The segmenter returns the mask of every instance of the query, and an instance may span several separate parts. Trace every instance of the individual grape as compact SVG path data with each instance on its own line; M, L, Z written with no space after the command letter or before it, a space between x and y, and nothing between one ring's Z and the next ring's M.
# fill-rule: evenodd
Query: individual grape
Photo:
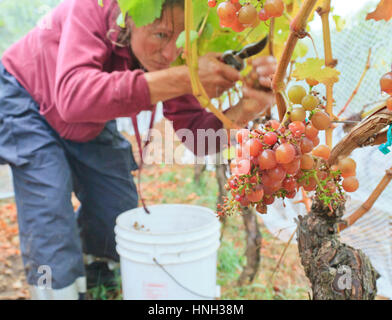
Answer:
M293 122L298 121L303 122L306 118L306 112L304 108L302 107L294 107L290 115L290 120Z
M299 170L300 168L300 158L298 157L299 158L295 159L291 162L287 164L282 164L282 167L286 170L287 174L295 175Z
M295 178L291 177L284 179L283 184L282 182L282 187L289 192L294 191L295 191L298 186L298 185Z
M273 130L278 130L280 126L280 122L279 122L276 120L270 120L266 122L265 127L275 129Z
M313 95L309 94L304 97L301 102L302 105L306 111L311 111L315 109L319 104L320 103L318 98Z
M267 150L262 151L258 158L258 161L260 169L265 170L271 169L276 167L277 164L275 155L275 151L267 149Z
M286 172L284 168L280 166L275 167L275 168L267 170L267 174L272 181L275 182L282 182L286 175Z
M390 111L392 111L392 98L389 98L387 101L387 109Z
M330 155L331 151L329 147L325 145L320 145L313 149L312 154L315 156L322 158L326 160L328 160Z
M306 179L303 181L303 186L304 190L310 192L310 191L314 191L316 188L317 183L315 179L312 177L311 176L307 182Z
M314 160L312 156L308 154L303 154L300 159L300 168L303 170L309 170L313 169L315 162L314 164Z
M381 91L385 92L389 94L392 94L392 72L388 72L381 77L380 82Z
M328 176L328 173L325 171L318 170L317 173L318 179L321 180L326 180Z
M278 136L273 132L268 132L264 135L263 140L263 142L268 145L272 146L273 145L277 142L278 138Z
M272 194L276 193L278 191L282 188L282 180L280 181L276 181L269 187L268 192L268 193L267 192L266 190L265 193L265 194Z
M358 189L359 185L359 183L356 177L348 177L344 179L342 185L343 189L347 192L354 192Z
M289 143L282 143L276 150L276 155L275 153L277 163L284 164L285 164L289 163L293 161L296 154L296 150L295 150L294 146Z
M292 191L291 191L286 194L286 198L288 199L292 199L296 196L297 192L294 190Z
M216 6L217 2L216 0L208 0L208 6L212 8Z
M275 197L271 195L265 195L263 199L263 203L266 205L270 205L274 203Z
M249 139L250 131L251 130L245 129L240 129L236 134L236 139L239 144L241 144L245 142Z
M239 3L239 0L229 0L232 1L230 2L234 4Z
M283 0L266 0L264 6L265 11L272 17L281 17L284 11L284 5Z
M313 139L317 137L319 133L319 130L318 130L310 123L306 125L305 132L305 136L310 139Z
M267 212L267 208L265 204L263 203L258 203L255 208L258 213L262 214L266 214Z
M317 136L313 139L311 139L314 147L318 146L320 142L320 140L318 136Z
M220 27L223 28L231 28L233 24L233 20L224 20L220 19Z
M243 24L248 24L250 25L254 23L257 19L257 11L255 7L251 4L246 4L238 11L237 15L238 17L238 21Z
M305 125L303 122L299 121L293 121L295 122L291 122L288 127L289 129L295 137L301 137L305 132Z
M250 166L250 161L246 159L239 160L237 168L239 176L240 175L249 174L250 169L251 165Z
M243 32L241 31L245 30L245 26L238 21L238 19L235 19L232 25L231 26L232 30L235 32Z
M217 12L219 17L221 21L233 21L236 17L236 12L237 12L236 8L234 4L228 1L223 1L225 2L220 3L217 9Z
M306 137L304 137L301 141L300 145L301 151L304 154L308 153L312 151L314 147L312 140Z
M247 199L251 202L258 202L262 200L264 195L264 191L262 187L261 189L258 189L250 191L247 195Z
M259 12L259 19L262 21L267 21L270 17L268 13L266 12L264 8L262 8Z
M243 197L241 201L240 202L241 206L246 207L248 207L250 205L250 201L246 198L248 197Z
M299 104L301 103L303 98L306 96L306 89L299 85L293 85L288 91L288 96L291 102L295 104Z
M338 169L340 170L343 177L344 178L357 175L356 174L356 163L353 159L349 158L344 158L340 160L338 164Z
M314 113L311 119L311 122L314 127L318 130L325 130L329 128L331 124L331 120L329 115L326 113L322 111L317 111L319 112Z

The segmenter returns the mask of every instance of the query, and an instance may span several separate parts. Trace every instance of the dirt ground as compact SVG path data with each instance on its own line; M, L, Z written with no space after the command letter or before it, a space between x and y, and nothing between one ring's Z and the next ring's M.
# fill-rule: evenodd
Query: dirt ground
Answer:
M21 257L19 247L19 243L16 206L12 201L2 201L0 204L0 282L0 300L9 299L15 300L20 299L29 299L29 294Z

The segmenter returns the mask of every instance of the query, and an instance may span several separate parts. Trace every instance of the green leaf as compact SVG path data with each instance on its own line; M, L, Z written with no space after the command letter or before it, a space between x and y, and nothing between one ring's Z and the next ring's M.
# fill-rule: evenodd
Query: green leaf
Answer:
M136 27L140 27L151 23L161 16L162 6L164 0L117 0L120 8L124 16L126 12L131 16L134 23L135 23Z
M185 42L186 38L185 31L183 31L179 36L176 42L176 44L177 48L184 47L185 47ZM190 37L191 43L195 40L198 39L198 33L196 31L192 30L190 33Z

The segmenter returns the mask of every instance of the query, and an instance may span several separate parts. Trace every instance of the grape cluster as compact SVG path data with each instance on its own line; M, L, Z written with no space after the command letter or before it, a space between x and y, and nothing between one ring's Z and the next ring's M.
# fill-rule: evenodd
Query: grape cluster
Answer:
M272 204L276 198L293 199L301 186L308 192L315 191L318 198L331 208L343 200L343 190L347 192L353 192L357 190L359 185L356 175L356 162L350 158L340 158L337 165L329 166L328 161L331 150L327 145L320 145L319 132L327 129L332 125L329 115L322 110L321 102L314 91L306 92L304 87L295 84L287 92L290 102L294 105L292 111L286 115L290 118L284 125L275 120L271 120L253 130L241 129L236 133L236 156L230 164L232 176L228 180L226 190L230 191L231 196L225 199L224 205L218 207L218 215L225 215L236 212L243 206L256 206L256 210L262 213L266 213L266 206Z
M284 4L283 0L266 0L262 8L258 11L255 6L248 2L243 5L237 0L225 0L218 5L217 10L221 27L227 27L236 32L240 32L249 27L255 28L259 25L260 21L266 21L273 17L281 17L284 11ZM208 0L208 5L211 7L217 7L217 0Z
M381 77L380 82L380 86L382 91L390 95L392 95L392 72L388 72ZM390 97L387 101L387 106L388 110L392 111L392 97Z

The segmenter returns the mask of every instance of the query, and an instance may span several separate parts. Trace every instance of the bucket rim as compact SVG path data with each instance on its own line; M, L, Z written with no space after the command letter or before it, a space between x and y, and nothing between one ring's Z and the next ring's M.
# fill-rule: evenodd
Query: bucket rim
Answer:
M120 217L126 214L130 214L134 211L138 210L139 211L145 209L142 207L132 209L128 210L120 214L116 219L116 226L125 231L140 235L141 234L158 236L159 235L165 235L186 234L192 232L196 232L200 230L205 228L205 226L201 226L193 229L184 231L168 232L162 232L152 233L148 231L141 230L137 230L131 227L126 228L119 223ZM212 216L217 217L212 209L206 207L194 205L184 204L157 204L155 205L148 206L148 208L161 207L180 207L178 206L185 207L196 208L204 211ZM212 223L208 225L221 225L221 224L217 218L215 221L211 221Z
M171 260L167 261L157 261L160 263L165 266L165 265L169 265L182 264L191 262L203 259L204 258L213 254L217 254L218 251L221 245L220 241L211 246L200 254L191 257L187 257L189 258L182 261L175 261ZM129 251L124 248L120 245L116 243L116 250L119 255L120 259L120 263L121 263L121 259L124 259L141 264L154 265L155 265L154 261L149 259L140 259L133 257L129 255Z
M186 252L197 250L201 248L208 248L212 243L213 245L216 241L220 241L220 236L219 234L214 237L207 238L209 240L203 243L196 241L187 243L186 241L181 244L187 244L188 247L184 248L179 248L175 245L167 244L162 244L162 246L159 244L144 244L151 248L154 247L155 249L158 248L166 247L167 251L165 252L160 252L166 254L170 254ZM146 253L145 248L141 249L133 246L133 245L138 243L131 243L117 235L115 236L116 244L122 246L126 250L142 253ZM171 251L168 247L170 247Z
M128 238L124 234L124 230L120 229L117 224L114 229L115 236L125 241L139 244L150 245L174 245L179 244L179 241L174 239L171 234L164 237L158 234L154 234L148 233L150 239L146 240L146 237L142 238L146 234L137 234L137 238L136 236L130 239L130 235L127 234ZM201 235L196 233L186 238L181 241L183 243L190 243L199 241L206 238L210 238L217 234L220 236L220 230L221 226L218 225L213 228L210 228L209 232L206 232ZM174 234L180 236L183 234Z

